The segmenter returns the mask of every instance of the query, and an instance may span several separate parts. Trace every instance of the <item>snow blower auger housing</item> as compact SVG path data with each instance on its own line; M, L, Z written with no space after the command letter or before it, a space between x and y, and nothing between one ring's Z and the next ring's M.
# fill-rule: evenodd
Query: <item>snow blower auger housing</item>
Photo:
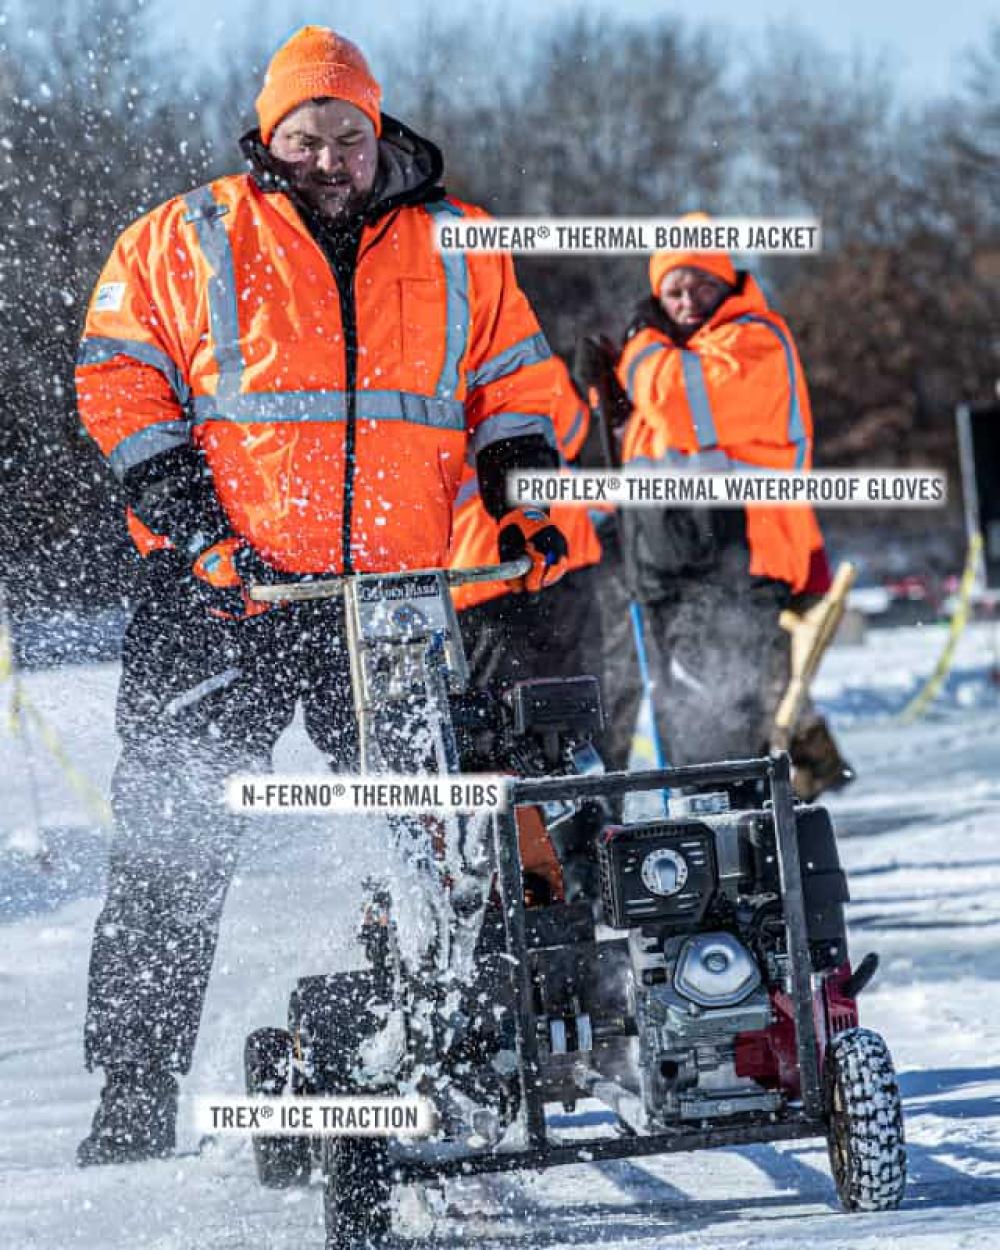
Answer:
M819 1136L828 1140L834 1183L846 1210L894 1209L903 1196L906 1169L900 1097L888 1051L880 1036L859 1026L856 999L878 964L873 955L851 969L842 907L848 896L829 813L794 801L787 755L627 775L592 772L600 709L593 678L530 682L494 696L465 688L457 632L428 639L421 653L410 629L403 685L423 696L443 772L503 767L514 773L507 808L479 821L479 854L452 860L448 878L454 951L467 944L464 981L441 973L440 948L419 961L404 953L404 918L388 891L373 883L362 934L368 965L363 971L301 978L291 998L288 1029L259 1029L246 1042L248 1092L293 1095L423 1093L437 1105L439 1130L424 1142L365 1137L257 1138L255 1152L260 1180L274 1187L304 1182L315 1164L325 1173L327 1247L350 1250L376 1245L389 1230L393 1185L446 1177ZM665 790L683 794L662 819L619 820L628 795ZM580 1100L596 1100L608 1110L606 1131L549 1124L547 1111L571 1114ZM366 725L362 671L375 658L359 633L351 641L360 723ZM386 1056L395 1046L393 1063L374 1076L370 1053ZM463 847L476 843L472 824L458 828Z

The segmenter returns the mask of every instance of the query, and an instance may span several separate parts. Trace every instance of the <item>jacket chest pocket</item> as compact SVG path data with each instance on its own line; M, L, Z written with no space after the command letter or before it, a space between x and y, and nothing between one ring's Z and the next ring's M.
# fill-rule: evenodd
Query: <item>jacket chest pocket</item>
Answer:
M423 394L434 394L442 368L447 333L445 292L443 284L431 278L401 278L400 283L400 305L403 389Z

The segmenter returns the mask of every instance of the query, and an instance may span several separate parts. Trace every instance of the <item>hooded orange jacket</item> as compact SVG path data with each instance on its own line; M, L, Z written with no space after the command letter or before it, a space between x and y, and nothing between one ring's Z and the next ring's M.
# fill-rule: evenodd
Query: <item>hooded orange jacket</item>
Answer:
M354 386L348 383L343 309L330 265L286 193L264 190L251 175L230 176L166 203L129 227L118 240L91 301L78 361L77 382L81 419L118 476L162 452L191 443L202 451L233 534L246 538L273 567L288 572L384 571L442 564L448 549L454 500L466 461L494 441L539 433L555 446L549 410L553 379L550 353L507 256L440 253L434 242L435 219L486 214L452 199L396 207L363 229L353 281L357 350ZM130 531L143 554L168 542L130 515Z
M480 496L475 471L467 466L456 500L453 535L448 564L451 568L469 568L497 563L499 523L487 513ZM558 381L551 397L551 415L561 457L565 462L574 459L585 441L589 427L590 411L578 394L566 367L557 355L552 357ZM568 540L567 572L598 563L601 558L601 545L586 508L556 503L550 510L550 517ZM463 610L509 593L510 587L502 581L472 584L454 588L452 594L456 607Z
M792 471L809 470L812 462L812 419L805 379L789 329L783 319L771 310L752 276L746 275L742 284L680 348L661 330L644 325L626 344L619 365L619 378L634 406L623 440L623 462L635 466L728 468L735 471L765 468ZM746 509L751 574L782 580L798 591L807 584L812 552L823 545L814 511L807 505L787 507L751 504Z

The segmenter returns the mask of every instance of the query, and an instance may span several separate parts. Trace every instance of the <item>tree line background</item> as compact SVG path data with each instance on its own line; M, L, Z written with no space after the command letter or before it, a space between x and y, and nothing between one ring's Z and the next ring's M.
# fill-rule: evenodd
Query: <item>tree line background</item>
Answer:
M756 260L755 270L794 330L807 371L815 414L818 465L948 468L955 502L947 513L827 515L823 524L834 544L851 547L894 530L921 544L918 560L956 564L962 554L954 406L992 397L1000 371L1000 22L987 30L949 94L913 102L879 56L838 56L796 27L776 30L752 53L721 32L684 20L619 21L581 11L530 37L491 18L448 22L431 16L366 52L384 86L385 108L443 147L448 190L503 214L672 215L696 209L732 216L814 213L824 221L824 252L817 257ZM253 105L272 46L245 34L242 48L227 39L212 70L197 71L155 46L147 14L131 0L97 0L86 8L68 8L46 29L0 25L0 196L5 218L0 244L0 571L20 612L113 604L128 592L132 563L113 479L77 422L72 385L73 361L87 299L116 235L130 220L170 196L242 165L235 139L254 122ZM645 258L519 259L518 270L553 347L569 357L580 334L602 332L620 338L633 303L647 291ZM518 56L486 57L482 49L517 46Z

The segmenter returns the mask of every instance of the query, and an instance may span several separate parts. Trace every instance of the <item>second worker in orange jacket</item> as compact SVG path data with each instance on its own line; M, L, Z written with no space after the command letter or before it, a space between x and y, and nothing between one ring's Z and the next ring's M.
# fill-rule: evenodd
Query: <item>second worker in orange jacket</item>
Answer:
M674 766L759 755L767 751L773 711L788 676L788 649L778 620L793 593L816 588L825 571L822 538L812 508L751 505L733 509L634 508L623 512L624 564L647 620L653 707L668 762ZM650 260L651 295L638 304L620 359L617 378L632 404L621 457L625 466L683 468L699 471L752 469L807 470L812 460L812 420L805 380L788 325L768 305L752 274L737 271L728 254L657 253Z

